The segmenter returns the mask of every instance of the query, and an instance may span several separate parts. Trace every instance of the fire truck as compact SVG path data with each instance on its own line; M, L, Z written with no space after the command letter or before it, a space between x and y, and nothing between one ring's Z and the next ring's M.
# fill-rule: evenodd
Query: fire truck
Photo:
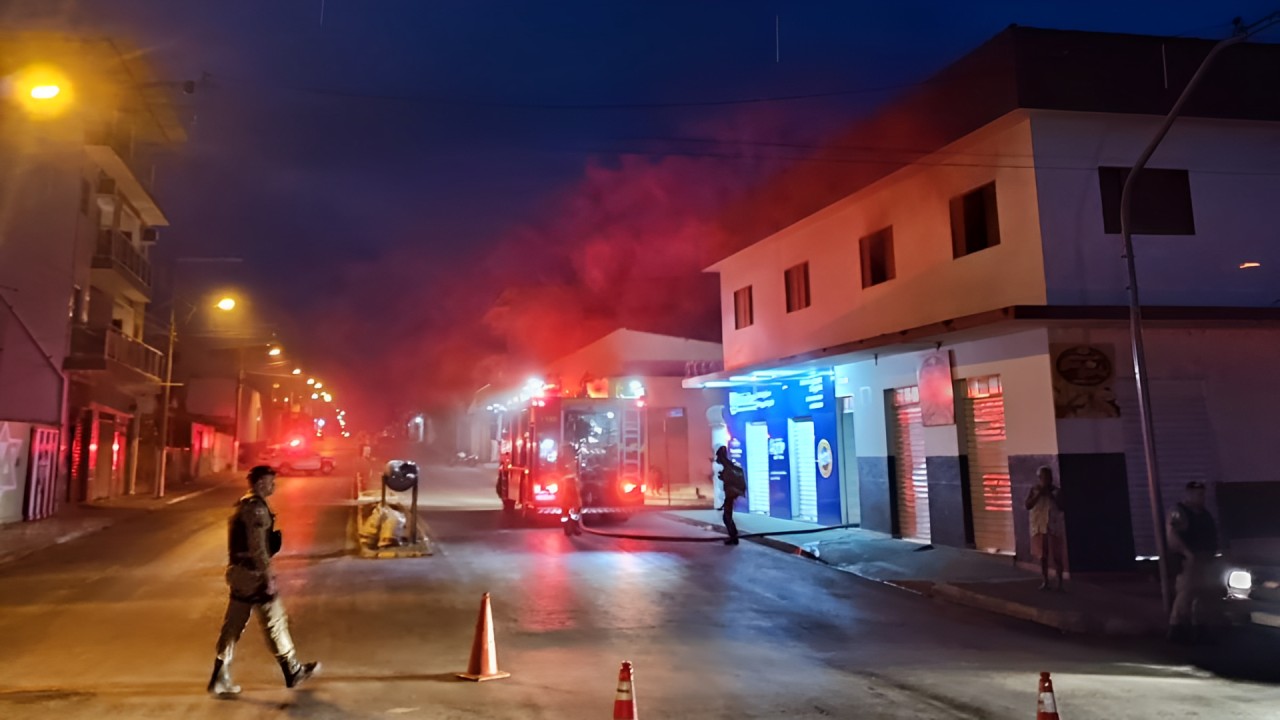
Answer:
M646 489L645 414L644 398L562 397L550 387L505 409L500 420L503 463L500 473L505 473L505 493L501 493L505 511L531 519L541 514L560 514L564 478L573 473L578 479L584 514L623 520L644 503Z

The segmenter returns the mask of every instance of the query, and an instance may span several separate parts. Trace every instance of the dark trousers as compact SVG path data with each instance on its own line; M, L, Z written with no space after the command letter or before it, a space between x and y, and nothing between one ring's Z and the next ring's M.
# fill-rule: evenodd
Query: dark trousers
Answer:
M737 540L738 536L738 530L734 518L734 507L735 497L726 496L723 508L723 522L726 529L730 540Z

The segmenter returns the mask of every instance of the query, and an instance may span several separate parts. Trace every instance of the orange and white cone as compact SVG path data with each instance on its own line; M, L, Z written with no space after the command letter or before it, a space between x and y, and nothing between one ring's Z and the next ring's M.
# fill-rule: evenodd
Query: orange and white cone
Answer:
M620 668L613 715L613 720L637 720L637 708L632 676L632 664L628 662L623 662Z
M1060 720L1051 678L1049 672L1041 672L1039 684L1036 720Z
M458 678L479 682L510 677L510 673L498 670L496 647L493 625L490 593L485 593L482 598L469 664L467 672L458 674Z

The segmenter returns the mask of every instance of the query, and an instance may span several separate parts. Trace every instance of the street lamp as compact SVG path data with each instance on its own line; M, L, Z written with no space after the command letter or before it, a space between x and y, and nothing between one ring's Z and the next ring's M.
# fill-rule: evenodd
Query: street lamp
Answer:
M301 371L302 372L300 368L297 368L293 369L291 374L296 376L301 375Z
M215 305L216 308L225 312L228 312L235 309L237 305L237 301L233 298L228 296L220 299L218 301Z
M313 378L309 378L306 380L306 384L310 386L314 386L316 384L316 380Z
M282 353L282 349L278 346L274 346L269 349L268 355L272 357L279 357Z

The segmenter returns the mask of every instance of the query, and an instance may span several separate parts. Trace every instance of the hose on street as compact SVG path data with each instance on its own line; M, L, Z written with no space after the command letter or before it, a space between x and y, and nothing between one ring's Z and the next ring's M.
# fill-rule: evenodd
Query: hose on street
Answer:
M618 533L601 531L584 525L581 526L583 531L596 536L617 539L637 540L661 542L681 542L696 543L723 542L726 537L717 535L707 536L677 536L634 533ZM833 530L854 528L859 526L851 524L840 525L771 532L740 533L738 538L743 539L810 534Z

